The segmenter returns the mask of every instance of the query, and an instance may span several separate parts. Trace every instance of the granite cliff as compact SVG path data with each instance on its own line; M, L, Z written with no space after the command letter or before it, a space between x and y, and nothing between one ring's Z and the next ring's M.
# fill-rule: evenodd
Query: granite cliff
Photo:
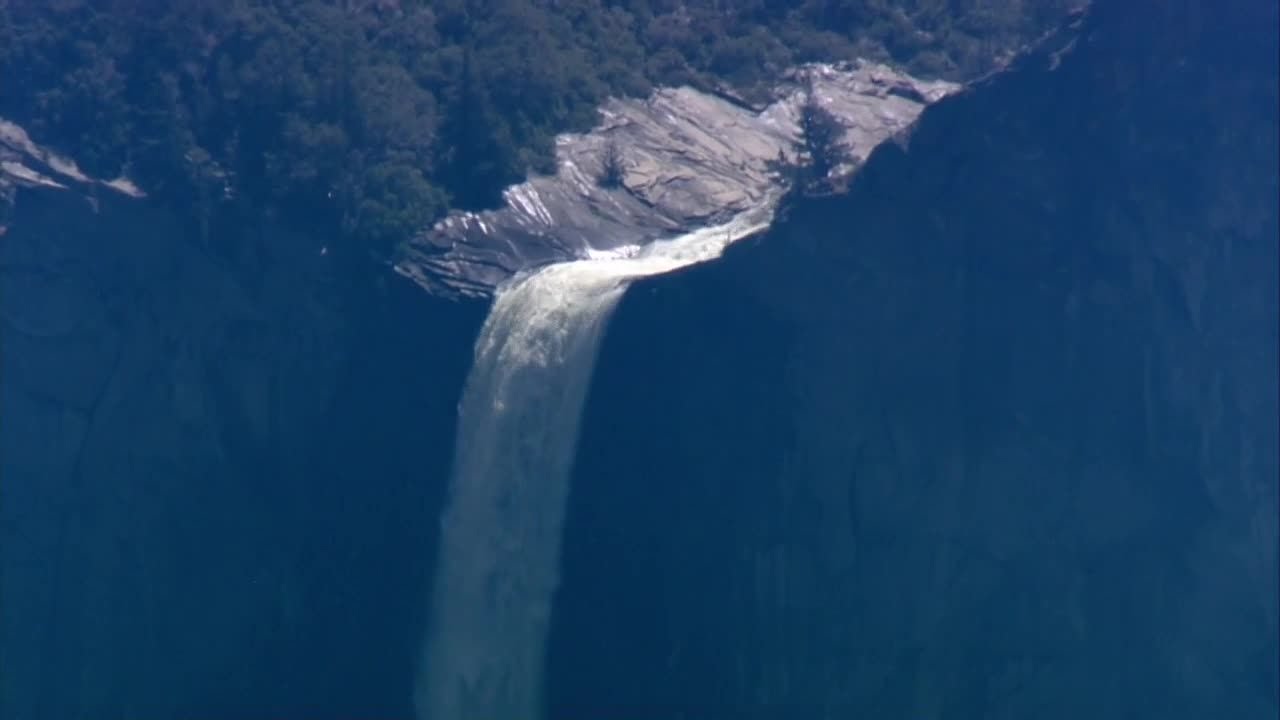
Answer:
M213 224L163 208L126 178L95 179L9 122L0 123L0 367L3 612L0 622L0 711L15 718L170 717L196 709L228 717L277 709L283 716L401 712L407 703L420 607L450 455L455 408L483 308L468 300L520 269L595 249L610 250L685 230L761 200L773 185L763 165L794 139L795 82L779 87L784 99L762 109L686 89L663 90L646 102L616 101L605 108L606 125L596 133L562 138L564 172L510 189L506 210L453 217L412 245L394 274L370 265L333 235L305 235L273 219L215 218ZM952 84L919 81L880 65L858 64L815 71L821 101L848 121L847 148L860 154L910 123L925 103L957 88ZM607 136L627 147L625 188L605 193L587 182ZM341 648L359 642L369 654L355 657Z
M1273 717L1277 710L1277 191L1275 5L1240 1L1154 8L1115 0L1011 66L927 108L898 81L860 86L898 112L873 130L880 139L844 196L792 200L770 233L735 245L722 260L633 286L607 335L584 421L550 653L552 716L669 717ZM0 715L17 718L406 716L456 405L484 308L472 301L514 270L587 251L583 240L605 222L613 250L714 216L710 203L688 208L650 168L685 167L639 139L624 191L590 192L588 210L554 211L545 198L576 191L547 177L513 190L508 210L457 219L421 236L393 274L342 255L333 242L273 224L203 228L99 181L79 178L6 134L5 169L18 201L0 220ZM714 108L758 129L771 110L671 90L644 104L614 105L603 133L627 133L667 104ZM685 187L728 204L753 202L759 167L790 131L754 133L749 168ZM584 174L605 141L590 135L574 140ZM557 230L520 208L535 187Z
M766 236L732 247L721 261L634 285L610 325L584 422L565 546L565 579L551 644L553 715L730 718L926 717L931 718L1267 718L1277 713L1277 245L1277 61L1275 4L1241 3L1166 6L1108 3L1010 68L924 111L908 143L880 145L843 196L795 202Z
M126 182L110 187L32 144L10 125L0 139L0 189L17 195L0 224L0 714L4 718L216 717L393 715L406 701L414 642L408 639L426 569L386 556L430 546L435 537L425 517L437 501L449 456L442 448L404 451L434 437L447 438L481 308L423 301L422 292L390 275L378 279L360 259L341 255L336 238L305 236L277 224L202 228L145 200ZM352 643L389 662L381 667L346 649Z

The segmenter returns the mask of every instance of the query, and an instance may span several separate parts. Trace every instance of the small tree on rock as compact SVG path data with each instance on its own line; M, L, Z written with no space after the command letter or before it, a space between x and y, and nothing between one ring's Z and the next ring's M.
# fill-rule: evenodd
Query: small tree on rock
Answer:
M620 149L616 140L611 138L605 142L601 172L596 182L603 188L617 188L623 185L625 170Z
M845 128L842 122L829 111L822 107L817 100L811 76L806 76L804 82L804 96L799 111L800 139L795 150L801 158L801 170L798 174L802 184L802 189L821 192L829 189L829 175L845 159L845 153L840 144Z

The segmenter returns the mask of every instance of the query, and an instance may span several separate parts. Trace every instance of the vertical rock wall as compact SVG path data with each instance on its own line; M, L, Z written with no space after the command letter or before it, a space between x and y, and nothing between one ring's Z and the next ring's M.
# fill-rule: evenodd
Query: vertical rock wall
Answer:
M144 202L103 196L96 206L72 191L23 190L0 246L0 535L4 601L0 605L0 716L18 718L339 717L359 712L408 713L410 680L433 527L451 449L453 414L480 309L434 303L388 273L383 289L345 273L369 268L354 258L335 259L324 238L304 238L275 227L216 230L207 240Z
M637 285L620 308L607 339L584 426L552 661L553 707L565 718L644 706L634 717L1265 718L1277 712L1277 240L1276 8L1242 2L1152 8L1111 2L1012 69L926 111L908 144L881 146L843 197L798 201L768 236L733 248L723 262Z

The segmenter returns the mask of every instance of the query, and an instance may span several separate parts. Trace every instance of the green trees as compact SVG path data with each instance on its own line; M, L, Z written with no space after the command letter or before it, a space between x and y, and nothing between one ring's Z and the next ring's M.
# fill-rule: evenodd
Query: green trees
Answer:
M804 94L799 110L800 141L797 148L801 166L799 180L802 189L813 191L826 188L830 175L845 158L840 143L845 131L843 124L831 113L820 105L816 96L811 78L805 77Z
M777 158L768 163L768 170L791 191L803 195L825 194L833 191L833 172L849 159L841 143L846 129L843 123L821 105L815 91L811 75L802 78L802 92L798 109L799 135L789 154L780 150Z
M1039 32L1073 0L943 1L797 0L791 2L692 0L193 0L163 4L140 0L58 0L0 3L0 114L22 123L38 139L77 157L92 173L110 176L126 170L157 198L212 214L230 206L240 213L277 212L297 222L338 226L349 239L384 249L452 207L478 208L496 204L504 187L532 173L554 170L554 135L591 126L599 102L608 95L644 94L653 84L731 84L747 94L792 63L871 54L961 77L985 70L995 49L1010 47ZM806 155L823 158L824 137L834 132L821 114L809 114Z

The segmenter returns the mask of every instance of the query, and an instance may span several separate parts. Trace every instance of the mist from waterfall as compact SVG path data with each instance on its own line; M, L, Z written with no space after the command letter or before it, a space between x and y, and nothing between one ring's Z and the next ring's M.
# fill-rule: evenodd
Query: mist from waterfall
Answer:
M499 289L476 344L474 361L460 405L452 479L444 513L426 638L414 696L420 720L535 719L542 716L545 647L559 571L562 528L581 413L602 334L612 312L631 281L718 257L729 243L765 229L771 219L772 202L725 223L633 250L551 265L516 278Z

